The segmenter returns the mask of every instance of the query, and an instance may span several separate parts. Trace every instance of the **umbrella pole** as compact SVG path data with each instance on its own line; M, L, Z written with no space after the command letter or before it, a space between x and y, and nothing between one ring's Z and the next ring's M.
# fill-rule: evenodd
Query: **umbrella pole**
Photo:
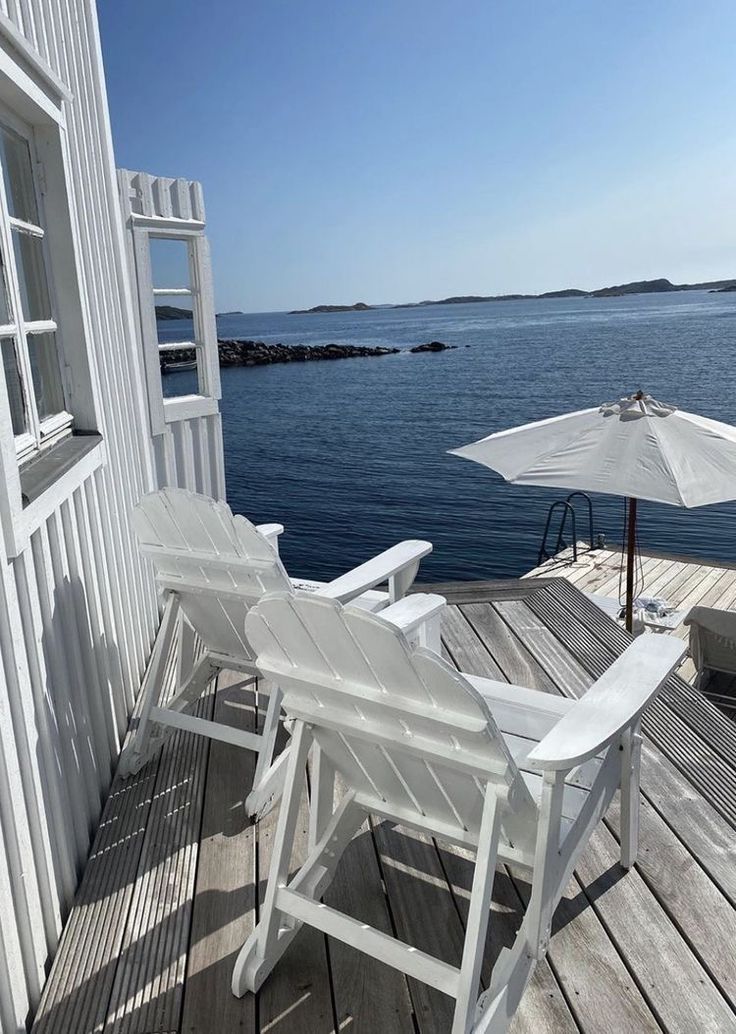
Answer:
M627 631L633 632L633 604L634 582L634 568L636 545L636 531L637 499L632 497L629 501L627 528L628 528L627 541L627 566L625 618Z

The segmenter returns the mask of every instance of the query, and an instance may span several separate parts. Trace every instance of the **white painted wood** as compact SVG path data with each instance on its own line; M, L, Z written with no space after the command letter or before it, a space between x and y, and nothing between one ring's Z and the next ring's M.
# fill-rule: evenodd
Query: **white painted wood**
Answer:
M164 735L161 728L183 728L234 743L232 730L226 729L222 737L212 725L182 713L178 700L191 705L217 670L226 667L258 675L253 651L244 632L247 614L263 595L274 590L293 592L292 584L271 541L283 531L282 525L267 525L265 536L243 516L233 515L228 505L183 489L165 488L146 496L132 514L141 552L153 561L158 584L167 594L166 614L144 685L144 699L138 729L127 748L123 762L126 773L135 773L160 746ZM405 569L416 571L419 559L432 549L427 542L406 542L391 548L344 577L315 589L318 595L336 594L346 601L354 598L359 591L369 590ZM275 801L274 791L281 781L270 774L280 711L280 690L278 682L270 686L262 683L259 691L271 693L261 736L240 734L239 745L259 751L253 789L245 805L253 812ZM163 707L158 703L163 684L163 674L174 637L174 626L179 620L188 622L206 651L202 665L209 665L204 678L192 675L192 686L179 686L177 698ZM445 603L441 597L429 597L422 613L418 596L409 603L393 605L396 620L404 619L412 636L420 635L423 621L437 619ZM378 604L387 606L389 594L378 594Z
M34 128L41 169L47 245L56 290L57 316L73 366L74 415L80 428L100 431L105 442L24 510L15 456L3 451L0 556L0 817L3 833L0 849L0 895L6 904L0 936L0 1027L22 1031L36 1006L42 981L73 897L128 716L159 621L154 581L136 551L127 515L142 495L155 487L152 445L143 415L146 397L114 167L95 9L87 0L29 4L24 0L0 14L0 101ZM0 439L6 417L5 392L0 391ZM8 535L7 514L18 515Z
M278 555L278 540L280 535L284 533L284 525L276 523L268 523L255 526L256 530L267 540Z
M441 652L441 619L446 603L444 597L435 594L418 593L404 597L382 611L382 616L404 632L409 640L437 652Z
M203 234L191 238L189 242L190 262L192 273L192 285L196 300L194 312L195 340L202 350L203 356L202 368L200 372L200 392L210 398L217 399L221 398L220 374L212 272L209 243Z
M347 602L369 589L392 579L400 573L408 570L413 573L412 579L403 588L404 593L410 586L416 574L420 560L432 550L431 543L420 540L407 540L396 545L334 580L320 592L321 596ZM390 590L389 595L393 604L398 598Z
M436 653L412 644L391 618L412 617L421 604L395 604L378 615L353 605L344 606L324 593L269 592L247 613L245 627L262 673L281 689L283 710L294 723L295 745L287 769L274 858L260 921L240 952L232 978L236 996L259 988L302 924L306 923L456 998L451 1034L504 1034L535 965L547 951L553 915L575 864L620 786L626 798L622 861L633 865L638 829L639 766L635 748L640 715L675 665L681 650L635 642L579 702L458 674ZM333 771L347 787L350 809L383 816L424 833L475 850L475 867L460 971L320 903L325 883L313 886L303 868L289 884L288 874L307 751L312 740L318 751L316 806L320 813L310 829L312 848L305 867L332 875L345 845L333 799ZM488 992L478 994L496 865L518 861L531 880L532 893L515 945L498 960ZM541 774L525 771L535 754L551 760ZM584 774L580 766L593 746L600 755ZM569 746L563 765L561 745Z
M460 975L458 969L366 924L346 916L322 903L313 901L305 895L282 888L276 892L275 906L288 915L321 931L409 975L425 981L448 995L456 996Z
M224 464L218 401L221 395L219 361L211 264L203 217L204 209L201 186L189 181L119 170L118 181L121 204L129 241L127 251L131 274L136 286L137 315L147 381L150 428L155 441L173 430L173 438L155 446L158 484L184 487L220 498L225 497ZM198 394L164 399L159 358L161 351L170 350L174 345L159 346L154 302L161 295L192 297L195 355L197 360ZM174 239L186 242L189 265L189 285L154 289L150 257L150 237ZM196 427L186 427L188 421L197 422ZM171 462L171 444L176 458Z
M642 737L639 722L625 733L622 738L621 813L621 864L626 869L631 868L638 854L640 796L639 788L640 782Z
M685 653L685 645L674 637L643 636L636 639L576 705L529 755L529 760L540 769L568 769L597 755L625 730L632 727L667 678L680 663Z
M709 672L719 672L736 675L736 613L715 608L698 605L692 607L684 622L689 628L689 649L696 671L696 681L698 685Z
M138 309L147 381L150 428L152 436L160 434L165 430L158 344L158 337L154 302L151 287L153 280L151 267L149 238L145 231L134 228L132 232Z
M188 395L165 399L163 404L164 420L168 425L198 418L204 418L219 413L219 407L216 399L206 397L202 395Z

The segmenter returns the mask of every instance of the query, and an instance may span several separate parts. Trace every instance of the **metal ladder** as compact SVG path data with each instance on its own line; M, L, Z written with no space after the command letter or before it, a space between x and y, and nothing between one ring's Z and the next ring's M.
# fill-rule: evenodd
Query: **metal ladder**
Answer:
M581 491L573 491L563 500L558 500L551 504L548 513L543 536L538 556L538 566L555 556L570 544L573 550L573 562L577 561L578 555L577 520L575 507L571 501L578 497L583 500L587 508L590 550L594 549L593 510L592 501L588 495ZM548 542L554 517L557 511L561 511L555 544L551 553L548 547ZM569 520L572 536L571 543L567 542L564 534Z

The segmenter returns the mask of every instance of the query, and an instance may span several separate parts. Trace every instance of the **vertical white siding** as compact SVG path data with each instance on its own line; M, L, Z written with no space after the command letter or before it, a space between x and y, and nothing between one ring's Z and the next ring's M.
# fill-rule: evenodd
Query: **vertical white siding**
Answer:
M219 499L225 497L225 481L223 459L221 416L217 413L209 416L171 422L164 433L153 438L157 487L175 485Z
M212 274L208 242L204 233L206 219L202 186L196 181L153 176L147 173L119 169L118 180L123 218L126 227L128 264L133 285L134 306L147 373L147 395L154 454L156 485L160 487L176 485L220 499L226 498L221 419L217 403L220 397L220 374ZM188 244L190 264L194 333L198 356L199 395L164 399L162 391L159 344L155 313L149 231L156 229Z
M140 496L156 484L153 449L148 433L141 359L136 340L93 0L0 0L0 8L74 94L66 108L71 194L81 271L83 300L101 406L100 429L106 443L107 463L76 488L33 534L28 550L13 560L0 557L0 898L4 906L0 935L0 1026L3 1032L22 1031L38 1000L47 960L53 953L81 871L158 622L157 601L149 575L140 563L129 530L128 513ZM214 447L203 430L192 429L193 486L208 489L202 456Z

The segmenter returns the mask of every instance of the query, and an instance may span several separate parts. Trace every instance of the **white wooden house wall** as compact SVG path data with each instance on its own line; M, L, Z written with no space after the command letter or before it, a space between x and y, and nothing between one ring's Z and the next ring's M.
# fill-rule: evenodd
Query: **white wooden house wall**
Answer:
M225 499L225 480L220 409L220 374L209 245L205 233L206 220L202 185L194 180L174 179L120 169L118 175L122 215L125 227L134 301L144 362L150 427L154 448L155 475L158 487L179 486L219 499ZM185 242L188 249L190 273L189 291L176 291L185 295L181 304L193 307L194 341L179 342L183 345L195 344L200 394L169 398L163 398L160 365L160 350L174 345L159 346L155 312L156 295L164 295L168 303L173 292L154 288L150 247L150 235Z
M56 76L69 90L63 105L73 233L78 257L83 313L103 444L62 479L35 515L35 527L25 544L0 558L0 955L0 1027L4 1033L21 1031L38 1001L47 962L53 954L86 857L130 710L158 624L158 605L149 570L139 561L127 518L134 503L160 480L149 430L144 371L136 333L136 317L126 259L126 240L120 211L94 0L0 0L0 38L15 47L33 74ZM184 466L188 463L180 443L193 445L194 425L185 419L175 429Z

